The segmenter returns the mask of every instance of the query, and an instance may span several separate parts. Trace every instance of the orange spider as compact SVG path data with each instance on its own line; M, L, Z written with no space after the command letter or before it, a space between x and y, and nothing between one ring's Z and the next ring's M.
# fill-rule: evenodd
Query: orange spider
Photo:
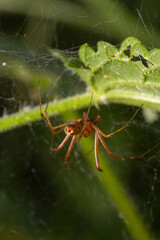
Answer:
M71 136L72 138L67 153L64 160L71 168L73 167L68 161L68 159L70 155L78 135L79 134L78 142L79 141L80 141L82 136L87 137L91 134L93 130L95 134L94 146L95 160L97 169L101 172L103 171L100 167L98 157L98 143L100 139L100 141L104 148L110 156L116 159L133 159L140 158L142 157L153 149L153 148L147 151L143 154L139 156L116 156L110 151L105 142L103 138L103 137L108 138L112 136L112 135L121 131L125 129L133 119L139 111L141 109L142 105L139 107L135 113L128 122L124 126L117 130L111 133L107 134L103 133L96 125L98 121L99 121L101 117L99 115L94 117L93 119L88 118L88 116L90 109L91 101L88 109L88 113L84 112L83 117L83 119L74 119L66 123L53 127L50 121L47 113L48 103L48 101L45 110L45 116L42 112L41 102L40 85L39 86L40 108L40 113L47 126L49 127L53 135L59 134L63 129L66 135L64 139L61 143L57 148L50 148L51 151L54 151L58 152L65 144L68 141Z

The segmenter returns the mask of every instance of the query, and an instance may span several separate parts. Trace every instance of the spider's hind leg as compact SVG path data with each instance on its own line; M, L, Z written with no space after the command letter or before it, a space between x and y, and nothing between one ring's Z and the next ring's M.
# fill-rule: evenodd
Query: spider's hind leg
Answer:
M100 167L98 156L98 143L99 139L98 134L99 133L95 132L95 139L94 146L95 156L96 166L98 171L103 172L103 171Z

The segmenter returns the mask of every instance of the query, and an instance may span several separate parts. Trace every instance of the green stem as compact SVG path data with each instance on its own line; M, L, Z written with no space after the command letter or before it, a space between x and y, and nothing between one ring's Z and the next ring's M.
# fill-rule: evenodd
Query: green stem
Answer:
M146 88L141 91L139 89L132 87L121 87L115 88L110 90L105 93L95 93L93 99L92 104L97 104L106 102L114 102L134 105L138 106L144 103L144 107L149 107L154 109L160 111L160 94L156 93L156 95L154 90ZM11 129L36 121L41 119L39 106L38 106L31 109L25 108L14 114L8 115L3 116L0 120L0 132L4 132ZM73 96L56 102L57 101L50 102L47 111L49 116L54 116L52 115L60 114L66 111L80 108L84 108L88 106L90 101L91 95L90 91L85 93ZM44 111L46 104L42 106L43 111Z
M138 88L128 87L123 87L119 88L111 89L109 92L108 90L106 98L109 101L114 102L128 104L132 105L137 106L141 105L143 103L145 107L151 108L155 110L160 111L160 94L158 91L155 93L156 90L150 89L152 88L147 88L142 90Z
M31 109L27 108L25 108L18 112L14 114L3 116L0 120L0 132L4 132L11 129L36 121L41 119L40 112L40 107L38 106ZM90 91L80 95L76 95L72 97L69 97L65 99L55 102L56 101L50 102L50 103L47 110L48 114L48 116L51 116L62 113L69 110L72 110L88 106L90 101L91 95ZM100 103L100 100L101 96L97 94L95 94L93 101L93 103ZM46 104L45 103L42 107L43 112L45 110Z

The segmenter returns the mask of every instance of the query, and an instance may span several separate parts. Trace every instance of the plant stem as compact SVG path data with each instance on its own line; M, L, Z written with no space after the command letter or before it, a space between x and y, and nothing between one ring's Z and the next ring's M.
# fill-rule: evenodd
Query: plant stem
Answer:
M118 88L114 88L110 90L105 93L95 93L93 99L92 104L96 104L108 102L112 102L128 104L138 106L144 103L144 106L160 111L160 96L157 92L156 96L154 90L145 88L142 92L139 89L131 87L120 87ZM27 107L14 114L8 115L3 116L0 120L0 132L4 132L11 129L30 123L34 122L41 119L39 105L31 109ZM60 114L66 111L71 110L88 107L91 96L91 92L86 92L81 94L66 98L62 100L50 102L47 110L48 116L52 116L58 114ZM43 112L47 104L43 104L42 108Z

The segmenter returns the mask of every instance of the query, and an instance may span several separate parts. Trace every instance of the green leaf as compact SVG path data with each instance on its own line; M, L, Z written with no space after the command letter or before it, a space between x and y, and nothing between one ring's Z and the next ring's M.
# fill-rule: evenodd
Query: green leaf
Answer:
M97 43L97 53L87 44L85 44L80 47L79 53L80 61L78 58L70 60L68 56L63 57L60 57L64 63L66 67L70 69L82 79L86 84L90 86L92 90L104 92L109 89L115 87L128 86L132 85L136 87L141 87L141 88L146 86L157 87L159 88L159 80L160 50L156 49L150 51L144 46L143 46L139 40L133 37L127 37L122 43L119 49L112 45L101 41ZM67 57L69 61L66 61Z
M78 95L56 102L51 103L54 107L50 108L50 104L48 109L49 115L59 114L70 109L85 107L89 104L89 99L91 95L91 90L95 92L93 103L113 102L137 105L144 103L145 107L149 107L160 112L160 49L154 49L149 51L143 46L139 40L133 37L129 37L123 41L119 49L108 43L101 41L97 43L97 52L86 44L82 45L79 51L79 56L68 53L55 50L50 50L51 54L59 58L63 63L65 67L80 77L87 87L86 93ZM36 107L31 109L23 109L19 112L15 114L4 116L0 119L0 131L2 132L10 129L14 127L20 126L40 119L39 108Z
M112 56L118 54L118 49L112 45L108 43L101 41L97 43L97 52L94 51L87 43L81 46L79 50L79 56L81 60L85 65L85 66L90 68L92 72L94 72L104 65L109 59Z
M150 60L153 64L153 66L158 67L160 66L160 49L154 49L150 51L149 54L149 58Z
M93 77L92 80L94 84L93 84L97 90L98 91L103 91L107 89L115 86L118 87L121 85L126 85L126 81L127 81L127 85L134 85L138 84L139 85L143 83L144 79L144 77L142 72L139 68L138 69L134 63L130 62L121 61L115 60L114 62L112 61L108 62L107 64L103 66L103 68L96 72Z

